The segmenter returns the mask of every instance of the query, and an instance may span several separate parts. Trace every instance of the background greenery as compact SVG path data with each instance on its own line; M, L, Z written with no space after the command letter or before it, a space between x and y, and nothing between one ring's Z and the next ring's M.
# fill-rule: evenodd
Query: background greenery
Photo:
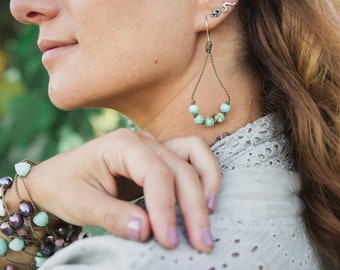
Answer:
M47 95L48 76L41 63L41 54L37 48L36 43L39 29L35 26L20 25L9 14L8 1L0 1L0 176L14 175L13 164L25 158L41 161L59 152L71 149L94 137L99 136L115 128L133 125L129 121L114 111L95 109L85 109L73 111L65 111L57 109L50 102Z

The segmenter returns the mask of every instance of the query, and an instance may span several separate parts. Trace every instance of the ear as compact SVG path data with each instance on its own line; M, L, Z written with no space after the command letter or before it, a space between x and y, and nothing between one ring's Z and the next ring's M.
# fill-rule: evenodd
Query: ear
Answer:
M209 25L209 29L213 29L226 19L233 11L238 4L239 0L231 0L222 2L218 0L203 0L201 1L197 1L197 7L195 19L195 29L197 32L206 31L206 18L208 19Z

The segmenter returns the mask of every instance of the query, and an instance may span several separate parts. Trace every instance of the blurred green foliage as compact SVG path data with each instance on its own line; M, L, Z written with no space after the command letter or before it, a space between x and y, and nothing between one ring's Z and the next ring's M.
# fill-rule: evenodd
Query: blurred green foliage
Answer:
M100 135L118 127L131 125L129 121L115 112L106 110L92 109L83 109L70 112L57 109L50 103L47 93L48 76L41 63L41 54L38 50L36 44L39 29L35 26L22 25L14 21L9 12L8 1L0 1L0 8L0 137L0 175L14 175L13 164L25 158L40 161L46 159L59 152L71 149L96 136Z

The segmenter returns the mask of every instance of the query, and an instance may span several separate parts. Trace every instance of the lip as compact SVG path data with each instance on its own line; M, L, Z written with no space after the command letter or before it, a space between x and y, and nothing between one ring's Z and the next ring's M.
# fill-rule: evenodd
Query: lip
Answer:
M66 47L70 46L75 45L78 43L76 40L67 41L51 40L45 39L43 39L38 41L38 46L41 51L42 52L44 53L50 50L51 50L59 48Z
M61 54L64 51L70 49L78 44L79 43L75 40L66 41L58 40L57 40L42 39L38 41L38 46L40 50L43 54L42 58L42 62L45 64L50 59L56 56Z

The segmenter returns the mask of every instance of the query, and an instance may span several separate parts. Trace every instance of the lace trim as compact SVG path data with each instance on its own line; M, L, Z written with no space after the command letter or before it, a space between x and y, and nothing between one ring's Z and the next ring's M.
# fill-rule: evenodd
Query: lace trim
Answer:
M295 171L295 168L292 156L292 152L289 146L289 142L283 133L283 125L276 121L272 115L268 115L249 124L230 135L216 142L211 148L213 152L219 160L221 169L224 172L241 168L260 168L274 168L286 170Z

